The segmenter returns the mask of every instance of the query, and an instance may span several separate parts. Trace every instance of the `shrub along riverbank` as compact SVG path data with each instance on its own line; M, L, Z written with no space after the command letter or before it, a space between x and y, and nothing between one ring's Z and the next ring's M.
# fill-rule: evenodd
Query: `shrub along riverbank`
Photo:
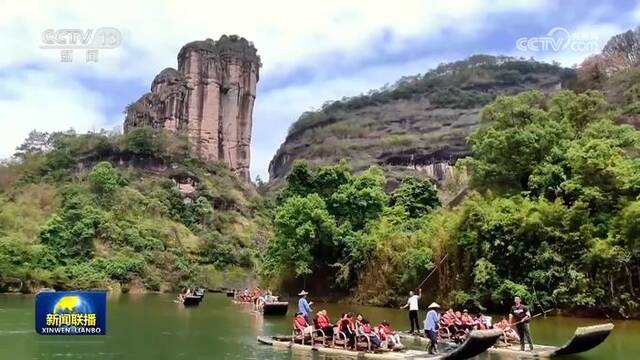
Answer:
M360 176L353 176L345 163L312 169L304 162L296 164L277 200L273 224L274 236L264 256L262 275L272 283L299 277L327 292L340 292L359 302L380 305L397 305L447 253L447 258L433 280L427 283L428 296L451 305L502 311L508 306L514 294L520 295L536 308L545 309L555 308L601 316L608 314L627 316L638 314L640 287L640 163L640 134L632 127L613 123L620 113L598 92L590 91L580 94L564 91L549 95L533 91L497 99L483 110L482 118L485 125L470 137L474 156L458 163L458 172L469 172L470 195L454 209L440 206L434 187L425 180L407 178L391 195L384 192L385 179L381 171L374 167Z

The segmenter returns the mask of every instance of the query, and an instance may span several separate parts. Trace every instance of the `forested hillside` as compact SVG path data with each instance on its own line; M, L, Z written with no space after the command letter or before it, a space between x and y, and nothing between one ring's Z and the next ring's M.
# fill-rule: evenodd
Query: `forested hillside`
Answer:
M48 134L34 131L19 149L14 159L0 165L0 290L31 292L43 287L62 289L108 288L129 291L163 291L176 290L182 286L240 286L252 270L256 259L257 244L266 241L268 233L261 200L254 190L241 182L226 166L216 163L204 163L190 158L186 141L171 134L144 127L122 135L106 133L77 134L72 131Z
M640 316L640 133L637 129L640 117L640 28L612 38L601 54L588 58L577 68L569 90L547 92L531 90L505 96L483 92L462 94L456 101L469 101L471 107L485 105L465 141L469 155L456 162L454 174L463 175L465 192L443 207L437 195L447 187L425 179L419 172L405 173L404 179L394 191L385 186L394 174L388 167L370 159L359 164L359 150L351 149L339 165L317 165L332 162L335 156L317 157L311 152L338 135L385 121L370 121L361 116L347 119L344 114L352 115L368 106L372 114L390 103L414 98L410 95L400 95L402 86L326 105L323 110L304 114L291 130L290 137L318 136L297 154L288 139L274 160L288 153L285 163L299 157L310 161L295 162L277 197L274 221L274 239L269 243L262 270L264 278L283 285L303 278L320 292L334 292L358 302L381 305L397 305L434 268L436 274L424 286L427 300L476 309L505 310L515 294L522 297L537 311L552 309L596 316L635 317ZM411 80L408 84L429 84L457 73L453 64L424 77ZM429 148L433 143L422 137L425 132L409 128L402 131L415 136L411 148ZM485 65L470 66L466 61L463 74L477 74ZM361 136L363 140L380 141L380 137L365 130ZM542 65L534 74L564 70ZM340 125L342 130L332 133L326 129ZM370 154L376 153L375 147L365 150ZM535 62L514 62L520 66ZM427 114L430 109L414 110Z
M628 125L616 125L614 120L619 112L600 93L592 91L581 94L565 91L549 95L531 91L497 99L483 110L482 119L487 125L474 133L470 139L474 156L458 163L470 172L472 192L461 205L453 209L440 206L435 189L430 182L409 177L391 194L384 192L385 176L379 168L373 167L359 175L353 175L346 163L311 170L305 162L296 164L279 198L274 220L274 238L269 244L263 271L266 278L305 277L320 290L342 292L360 302L382 305L398 304L444 256L448 257L426 288L429 298L448 304L475 308L504 309L516 293L537 308L557 308L599 315L610 313L626 316L638 312L640 287L640 243L637 219L640 215L640 134Z

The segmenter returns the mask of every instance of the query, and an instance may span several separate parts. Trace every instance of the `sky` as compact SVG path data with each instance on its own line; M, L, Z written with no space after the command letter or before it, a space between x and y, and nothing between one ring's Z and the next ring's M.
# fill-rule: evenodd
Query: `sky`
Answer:
M148 91L153 77L165 67L177 67L176 55L183 44L194 40L217 39L223 34L238 34L255 43L262 60L253 120L251 174L268 180L268 163L286 136L288 128L302 112L319 108L324 102L358 94L393 83L402 76L423 73L443 62L460 60L475 54L500 54L559 62L565 66L573 66L590 54L597 53L611 36L640 25L640 1L544 0L457 0L435 1L400 0L242 1L118 1L100 2L78 1L20 1L0 0L0 126L0 158L9 158L30 130L58 131L72 128L79 132L121 129L124 107ZM83 35L101 28L114 28L121 36L116 46L91 53L76 49L63 61L69 52L41 47L47 43L47 34L71 29ZM544 50L541 45L549 35L554 42Z

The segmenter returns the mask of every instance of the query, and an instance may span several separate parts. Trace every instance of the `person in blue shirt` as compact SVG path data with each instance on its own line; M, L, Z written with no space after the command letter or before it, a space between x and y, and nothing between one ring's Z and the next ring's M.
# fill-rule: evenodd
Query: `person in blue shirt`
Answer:
M306 298L307 294L309 293L303 290L298 294L300 298L298 302L298 312L300 312L309 323L309 316L312 311L313 311L310 306L314 303L312 302L308 302Z
M424 329L426 336L430 341L428 349L429 354L438 354L437 341L437 330L440 317L437 310L441 307L437 303L433 302L428 308L428 312L424 321Z

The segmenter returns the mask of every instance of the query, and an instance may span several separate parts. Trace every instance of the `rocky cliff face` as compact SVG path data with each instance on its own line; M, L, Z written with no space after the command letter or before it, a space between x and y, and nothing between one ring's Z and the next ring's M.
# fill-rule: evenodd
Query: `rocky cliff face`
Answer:
M465 138L480 125L480 109L497 96L532 89L547 91L559 90L576 76L573 70L539 62L503 57L476 56L463 61L442 65L424 75L403 78L393 86L325 105L321 110L303 114L297 122L293 124L285 141L280 147L270 164L270 182L277 185L289 172L295 159L307 159L313 166L337 162L341 159L347 159L355 171L363 170L373 164L379 164L391 179L412 175L425 176L441 182L446 178L457 160L470 154L470 149Z
M125 132L133 128L147 126L162 128L188 136L194 156L204 160L218 160L226 163L244 180L249 181L250 149L253 107L256 95L256 86L259 76L260 59L253 44L241 37L224 35L217 42L210 39L202 41L194 41L183 46L178 55L178 69L167 68L159 73L152 82L151 91L127 107L124 128Z

